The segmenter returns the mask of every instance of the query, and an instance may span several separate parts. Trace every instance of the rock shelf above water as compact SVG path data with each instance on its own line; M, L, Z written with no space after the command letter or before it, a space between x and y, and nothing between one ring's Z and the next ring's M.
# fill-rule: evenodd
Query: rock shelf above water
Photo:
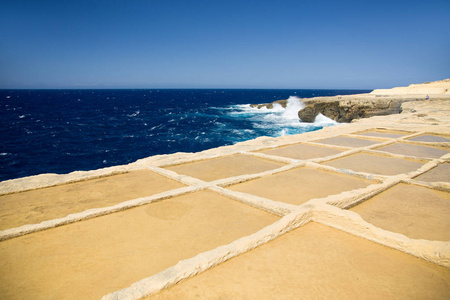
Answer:
M0 182L0 252L0 299L190 299L249 298L272 299L382 299L386 298L407 299L450 299L450 219L450 100L430 96L430 100L402 102L402 113L385 116L375 116L302 134L272 138L266 137L196 153L181 153L149 157L127 165L63 175L47 174Z
M313 122L319 113L324 115L329 118L341 123L345 123L350 122L355 119L364 118L375 116L397 114L402 112L402 103L426 100L450 99L450 79L446 79L439 81L431 82L420 84L413 84L407 87L398 87L390 89L377 89L367 94L347 95L328 97L320 97L300 99L306 106L298 112L299 119L303 122ZM287 100L279 100L272 103L255 105L253 106L259 108L263 107L272 108L275 103L285 106Z

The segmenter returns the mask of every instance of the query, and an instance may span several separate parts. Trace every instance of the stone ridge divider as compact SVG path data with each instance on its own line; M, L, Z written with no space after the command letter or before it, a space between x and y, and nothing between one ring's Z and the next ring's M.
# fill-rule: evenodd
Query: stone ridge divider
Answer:
M354 212L340 209L330 205L319 205L314 207L312 220L325 225L377 243L403 252L425 260L445 267L450 269L450 242L438 241L433 241L421 239L411 239L402 234L385 230L375 226L363 220L361 216Z
M190 153L180 152L172 154L162 155L157 155L137 160L137 161L126 165L114 166L95 170L83 171L76 171L66 174L42 174L4 181L0 182L0 196L8 194L55 186L121 174L149 167L150 166L162 167L204 160L227 155L239 154L245 151L259 151L276 147L285 146L301 143L307 143L311 140L317 140L318 131L314 131L292 136L283 136L275 138L269 137L259 137L253 140L241 142L234 145L224 146L206 150L196 153ZM336 126L324 127L320 132L321 139L335 136ZM353 131L349 124L338 124L339 130L341 132ZM362 124L357 126L363 127L358 132L368 131L374 128L372 124L366 125ZM385 127L377 127L378 130L393 130ZM338 149L343 147L339 146L327 145L329 147Z
M450 243L446 242L411 239L401 234L383 230L365 221L355 212L340 209L334 206L322 203L308 203L298 206L290 213L286 215L281 219L251 235L239 239L227 245L220 246L212 250L199 254L195 257L180 261L176 265L154 275L134 283L129 287L105 295L101 300L138 299L155 294L174 285L182 280L192 277L232 258L241 254L245 253L311 221L317 222L337 229L401 251L448 268L450 267Z
M205 151L202 155L175 155L178 159L173 160L167 159L167 163L158 163L158 159L135 163L126 166L112 167L94 171L76 172L66 175L57 175L60 179L57 184L73 182L118 174L140 169L147 169L157 174L177 181L188 186L156 194L127 201L108 207L91 209L62 218L0 231L0 241L19 236L116 212L193 192L208 189L251 206L279 215L281 219L255 233L180 262L165 270L135 283L128 288L106 295L102 299L136 299L154 294L182 280L195 275L227 260L257 247L281 235L312 221L320 223L404 252L448 268L450 268L450 242L411 239L401 234L381 229L363 220L359 214L345 210L380 193L401 182L449 191L450 183L427 183L412 179L444 163L450 162L450 153L437 159L421 158L383 152L375 149L383 146L405 141L407 138L434 133L417 132L398 138L363 137L354 133L341 134L339 135L373 140L381 142L370 146L355 148L322 144L315 142L328 137L314 137L308 140L296 140L267 147L263 145L251 147L250 151L229 151L217 153ZM299 167L307 167L330 172L341 173L378 182L365 187L322 198L312 199L301 205L294 205L271 200L253 195L225 189L230 185L290 170ZM166 166L221 157L238 153L288 164L279 168L254 174L248 174L207 182L162 168ZM371 174L327 166L320 163L363 152L392 157L411 159L425 162L420 168L409 173L392 176ZM253 152L276 147L294 145L299 143L346 150L337 154L315 159L299 160L261 153ZM411 144L426 145L436 145L437 143L406 141ZM81 175L79 180L73 179L76 174ZM449 143L442 143L447 148ZM374 130L370 126L366 130ZM24 180L15 180L19 183Z
M202 180L185 175L181 175L173 171L161 168L162 167L147 166L146 169L165 177L187 185L187 187L185 187L127 201L108 207L90 209L82 212L71 214L65 217L51 220L47 220L37 224L29 224L14 228L6 229L0 232L0 241L48 229L112 213L143 205L188 193L207 189L211 189L230 196L234 199L257 208L279 215L283 215L292 210L289 204L279 202L248 194L220 189L216 186L226 186L282 172L299 167L305 166L321 170L345 174L357 177L381 182L387 178L387 176L370 174L344 169L339 169L329 166L321 165L315 162L308 160L298 160L255 152L240 151L236 153L249 155L279 162L288 163L287 165L279 168L258 173L237 176L218 180L211 182L206 182ZM364 151L370 151L371 149L395 143L399 138L396 139L380 138L387 141L364 147L359 147L355 149L348 147L350 150L328 157L322 158L321 162L346 156ZM186 159L184 163L202 160L206 158L200 159ZM226 156L217 154L209 157L209 159ZM400 156L387 153L383 153L383 155L392 156ZM421 132L416 132L413 136L424 134ZM322 144L317 144L318 146L327 147ZM315 144L313 141L307 144ZM372 140L381 140L378 138Z
M137 161L126 165L114 166L95 170L83 171L76 171L66 174L42 174L4 181L0 182L0 196L8 194L20 192L78 182L131 172L135 170L144 169L150 166L161 167L169 166L210 159L227 155L238 154L247 151L259 151L276 147L294 145L292 144L304 143L317 138L318 131L314 131L292 136L283 136L275 138L269 137L259 137L253 140L241 142L234 145L224 146L206 150L196 153L190 153L180 152L172 154L162 155L157 155L137 160ZM322 128L320 134L322 139L335 136L336 126ZM338 124L340 132L353 131L348 126L349 124ZM374 126L370 125L358 125L363 128L359 131L369 130ZM329 147L338 149L343 147L329 145Z
M253 234L238 239L229 244L221 246L209 251L201 253L194 257L179 262L175 265L163 271L134 283L129 287L109 294L102 297L102 300L113 300L138 299L158 293L162 290L174 285L180 281L198 274L241 254L245 253L278 237L294 229L306 224L312 220L311 206L303 205L301 207L297 207L295 211L288 214L272 224L267 226Z
M424 173L447 161L446 155L439 159L424 159L376 151L372 149L402 141L405 137L385 141L377 144L350 150L320 159L300 160L281 158L277 156L245 151L241 153L265 159L288 163L288 165L277 169L250 175L242 175L210 182L209 189L252 206L284 216L278 221L262 229L256 233L210 251L202 253L192 258L180 262L176 265L159 273L137 282L126 288L106 295L102 299L106 300L115 299L137 299L154 294L173 285L182 280L191 277L231 258L255 248L283 234L301 226L309 222L314 221L401 251L445 267L450 268L450 242L433 241L409 238L404 235L379 228L363 220L359 214L344 209L351 207L380 193L401 182L416 184L412 178ZM312 199L299 206L286 204L244 193L232 191L222 187L258 178L266 175L278 173L302 166L333 172L342 173L358 177L374 180L380 182L364 188L357 189L318 199ZM425 162L419 169L403 174L392 176L377 175L325 166L318 163L362 152L375 153L390 157L409 158ZM165 172L173 179L174 172ZM285 224L284 228L279 227L281 223ZM420 135L424 133L417 133L412 136ZM276 227L278 233L273 233ZM267 235L268 230L271 234Z
M317 222L401 251L445 267L450 268L450 243L446 242L411 239L401 234L381 229L363 220L357 213L333 206L348 201L344 206L349 206L348 200L357 200L362 201L375 195L407 179L407 175L392 176L383 183L371 185L369 187L346 192L320 199L312 199L300 206L290 205L291 211L279 220L251 235L239 239L231 243L200 254L192 258L181 261L174 266L154 275L134 283L130 287L105 295L101 300L128 299L138 299L155 294L185 279L192 277L234 257L249 251L311 221ZM413 172L410 176L426 172L431 165ZM225 191L229 190L217 187L212 190ZM233 192L234 196L228 193L224 194L233 197L238 194ZM246 197L245 193L238 193Z
M199 185L193 185L159 193L150 196L138 198L119 203L115 205L106 207L89 209L78 213L70 214L65 217L49 220L47 220L37 224L29 224L14 228L11 228L0 231L0 241L6 240L36 232L86 220L120 211L155 202L193 192L202 190L207 188L207 186Z

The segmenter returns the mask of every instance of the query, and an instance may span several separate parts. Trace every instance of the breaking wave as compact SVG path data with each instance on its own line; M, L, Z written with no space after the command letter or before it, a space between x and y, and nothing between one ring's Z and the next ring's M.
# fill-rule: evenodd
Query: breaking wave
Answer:
M365 91L303 90L0 90L0 167L0 181L20 177L44 173L66 173L77 170L90 170L115 165L126 164L148 156L181 152L195 152L266 136L274 137L301 133L320 129L336 123L319 114L314 123L301 123L296 113L305 105L296 97L288 97L293 94L302 98L342 94L360 93ZM270 103L274 101L289 98L285 107L278 104L269 109L265 107L260 109L253 107L248 103Z
M252 135L258 136L263 135L275 137L279 136L296 134L320 129L326 126L330 126L336 124L336 122L320 114L317 117L314 123L309 123L301 122L298 116L298 111L305 107L298 97L292 96L288 98L285 108L280 103L274 103L272 108L263 107L261 108L253 107L249 104L241 105L236 105L228 107L230 117L238 119L240 118L250 121L253 128L250 130L244 130L239 134L242 136L247 136L247 139L255 138ZM235 142L240 140L236 138Z

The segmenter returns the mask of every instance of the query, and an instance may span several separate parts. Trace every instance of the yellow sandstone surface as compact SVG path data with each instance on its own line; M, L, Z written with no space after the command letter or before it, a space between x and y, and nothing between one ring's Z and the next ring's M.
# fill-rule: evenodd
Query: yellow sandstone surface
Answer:
M407 299L450 299L450 293L450 172L450 99L431 97L428 101L403 102L401 114L366 118L304 134L274 138L264 137L234 145L198 152L149 157L128 165L62 175L48 174L0 182L0 299L232 299L377 299L384 298ZM445 88L446 81L432 86L425 88ZM411 86L411 90L423 87Z

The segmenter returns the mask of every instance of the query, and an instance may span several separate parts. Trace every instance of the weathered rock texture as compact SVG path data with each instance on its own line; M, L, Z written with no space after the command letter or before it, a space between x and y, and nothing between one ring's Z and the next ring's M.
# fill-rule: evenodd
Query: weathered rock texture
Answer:
M427 99L433 100L444 99L450 99L450 79L446 79L439 81L431 82L420 84L413 84L407 87L398 87L390 89L377 89L368 94L348 95L329 97L319 97L304 99L300 99L306 106L297 113L302 122L313 122L319 113L338 122L350 122L355 119L402 113L402 104L406 102L419 101ZM271 110L276 102L285 108L287 100L279 100L272 103L253 105L251 106L259 108L266 107Z
M396 114L401 112L401 108L402 100L394 99L390 98L386 99L381 99L357 97L351 99L337 100L333 97L329 97L325 98L314 98L305 102L307 107L299 111L298 116L304 122L313 122L318 114L321 113L327 117L339 122L350 122L354 119L365 118L380 115Z
M365 299L369 288L373 299L395 294L400 298L450 299L450 243L448 239L450 196L448 168L450 161L450 107L447 99L403 103L401 114L361 119L351 124L341 124L306 133L272 138L266 137L196 153L179 153L149 157L127 165L61 175L47 174L0 182L0 200L9 201L0 210L6 217L23 215L21 224L4 222L0 232L0 258L0 268L5 271L0 273L0 299L98 299L104 295L103 299L166 299L217 298L224 294L234 298L255 298L255 292L261 300L279 295L287 299L327 299L337 295L335 286L342 286L341 299L354 298Z

